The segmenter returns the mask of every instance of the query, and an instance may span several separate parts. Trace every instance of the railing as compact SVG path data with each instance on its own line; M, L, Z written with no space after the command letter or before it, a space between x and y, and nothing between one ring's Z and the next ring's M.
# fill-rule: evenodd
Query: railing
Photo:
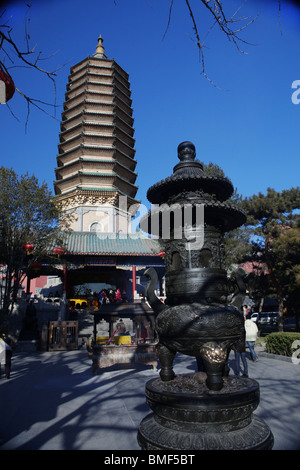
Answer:
M47 342L47 348L49 351L66 350L74 350L78 349L78 321L50 321L47 330L47 340L45 337L43 343Z

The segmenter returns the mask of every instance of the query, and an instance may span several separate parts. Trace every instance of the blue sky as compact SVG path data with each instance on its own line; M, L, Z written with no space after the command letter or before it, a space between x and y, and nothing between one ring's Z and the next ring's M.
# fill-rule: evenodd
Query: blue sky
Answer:
M44 57L57 53L41 64L50 71L67 64L58 71L56 81L56 100L59 106L56 111L56 120L31 107L26 133L25 128L27 108L24 100L17 92L9 104L19 121L15 119L5 105L0 105L1 133L0 165L13 168L19 173L32 172L41 182L45 180L52 192L60 127L60 119L70 67L95 51L99 34L103 36L106 55L113 59L129 73L132 92L136 146L138 198L145 204L148 187L171 174L177 161L177 147L180 142L190 140L196 145L197 159L218 164L244 197L266 191L269 186L278 191L299 186L300 162L300 105L292 103L292 83L300 78L299 46L300 42L300 9L286 0L281 1L281 28L278 19L278 1L248 0L240 11L240 16L260 16L243 32L242 37L255 45L240 45L248 54L242 54L216 28L208 35L205 50L206 72L218 87L214 86L202 75L198 51L194 43L192 24L184 0L175 0L169 29L164 37L168 21L170 0L32 0L30 27L31 44L43 52ZM33 98L53 103L54 95L52 83L40 74L24 68L10 68L16 87ZM4 18L11 16L12 35L16 43L23 45L25 2L8 2ZM203 39L212 21L198 0L190 0L198 21L200 34ZM226 0L226 12L235 11L241 4L242 0Z

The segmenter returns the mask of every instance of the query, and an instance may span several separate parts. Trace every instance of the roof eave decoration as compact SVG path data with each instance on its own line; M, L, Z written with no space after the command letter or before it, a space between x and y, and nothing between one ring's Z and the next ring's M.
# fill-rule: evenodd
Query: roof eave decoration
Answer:
M147 238L139 234L110 233L82 232L67 232L62 234L65 250L65 255L77 255L110 256L156 256L158 257L161 250L159 244L156 240Z

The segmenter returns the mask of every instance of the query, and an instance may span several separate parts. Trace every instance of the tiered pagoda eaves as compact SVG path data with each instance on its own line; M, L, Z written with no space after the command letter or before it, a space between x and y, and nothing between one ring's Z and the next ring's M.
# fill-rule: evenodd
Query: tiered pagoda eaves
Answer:
M65 253L63 258L68 262L64 269L64 284L69 286L91 282L104 283L120 287L128 292L131 288L125 284L130 281L132 286L132 297L136 297L136 275L141 276L146 266L155 266L159 268L162 276L164 272L164 262L159 256L160 248L157 241L145 238L139 233L131 233L130 220L137 210L140 202L135 198L138 188L136 184L137 179L135 153L134 124L129 75L112 59L108 59L104 50L102 37L100 35L95 53L71 67L63 110L54 185L55 193L54 199L62 205L63 210L74 215L71 226L71 232L66 232L63 237Z
M76 221L72 227L76 231L85 231L112 232L127 231L126 224L129 219L126 213L131 205L140 202L135 199L138 188L135 184L137 176L134 144L135 145L131 94L128 74L112 59L106 59L102 38L100 35L95 55L86 58L71 68L62 116L58 158L54 185L56 198L66 210L76 213ZM126 196L121 205L119 196ZM128 206L124 208L124 200ZM120 205L124 211L119 210Z

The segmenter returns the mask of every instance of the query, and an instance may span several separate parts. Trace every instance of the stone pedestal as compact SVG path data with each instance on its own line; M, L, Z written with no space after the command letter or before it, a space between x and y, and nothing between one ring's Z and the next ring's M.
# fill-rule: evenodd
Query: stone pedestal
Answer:
M200 372L193 374L185 374L179 375L172 381L164 382L159 378L152 379L146 385L146 397L147 403L153 412L145 417L141 423L138 432L138 442L142 450L264 450L271 450L273 445L273 435L264 421L252 414L259 404L259 384L253 379L224 377L224 385L221 391L210 391L205 384L206 374Z

